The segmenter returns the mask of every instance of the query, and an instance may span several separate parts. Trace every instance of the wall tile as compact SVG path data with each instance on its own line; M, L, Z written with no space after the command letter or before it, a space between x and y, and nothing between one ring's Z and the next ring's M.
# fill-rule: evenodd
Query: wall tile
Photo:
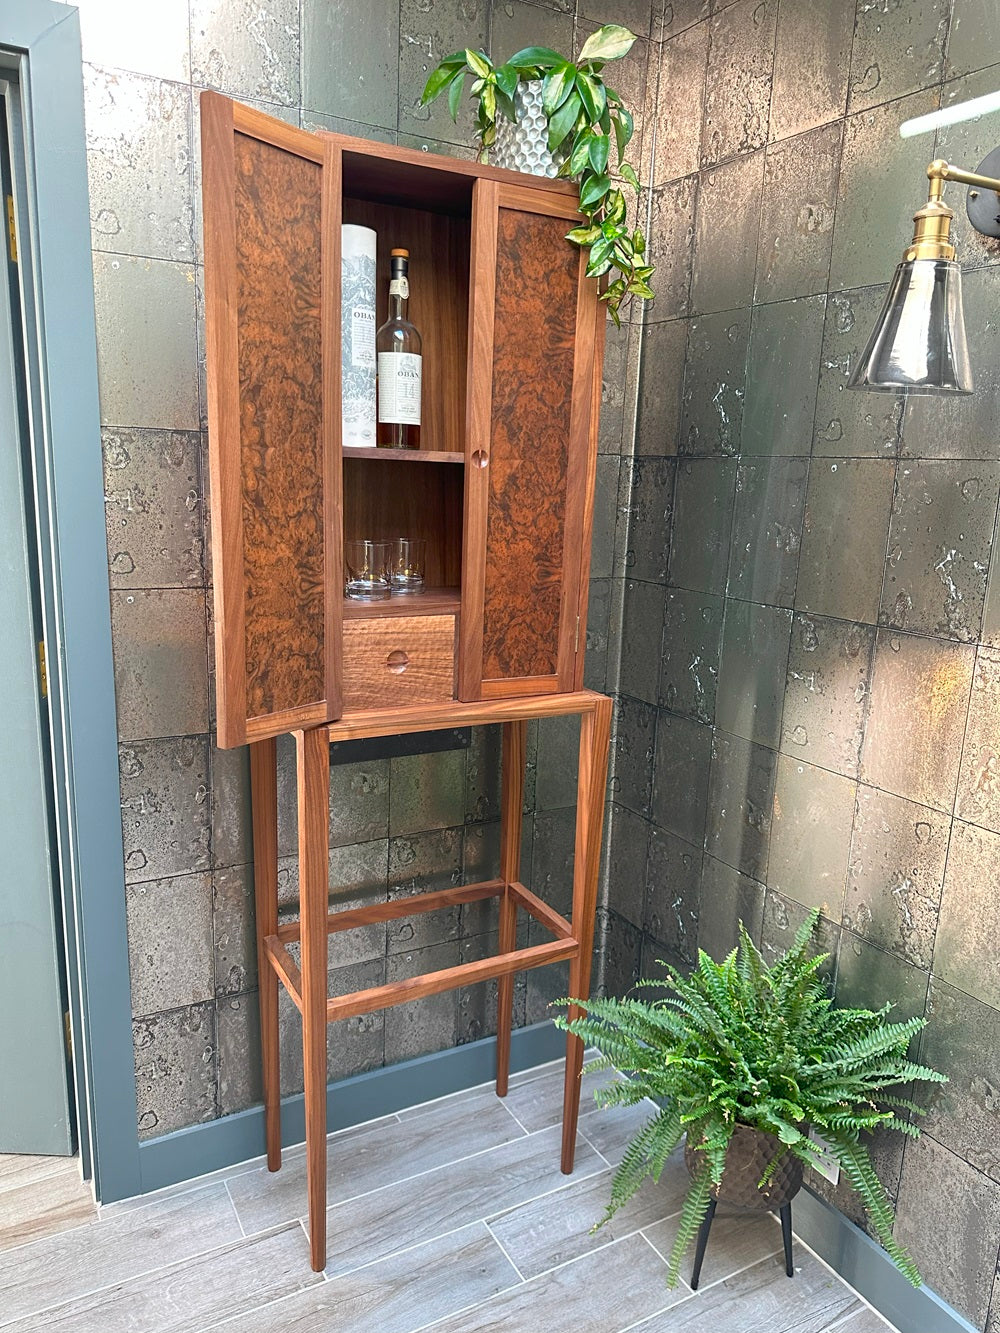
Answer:
M995 124L986 116L939 129L936 135L934 156L962 165L975 164L967 169L975 170L978 165L996 145ZM1000 262L1000 242L980 233L969 223L960 188L950 198L950 205L956 213L951 225L951 238L957 249L957 259L966 270ZM941 107L949 107L995 91L997 86L997 74L995 68L987 68L943 84L941 90ZM950 37L954 41L960 26L960 10L968 7L958 0L953 9ZM983 60L984 48L977 53L976 66Z
M991 0L954 0L946 51L946 76L950 77L980 68L983 63L984 54L990 51L995 34L995 14Z
M703 104L709 43L709 23L698 23L663 43L660 65L660 83L661 91L656 110L656 140L653 164L653 184L657 186L699 170Z
M486 48L489 26L489 5L486 0L466 0L459 6L448 0L400 0L399 13L400 50L398 131L461 144L474 144L474 122L471 99L464 97L457 125L451 120L444 96L427 107L420 107L420 97L428 77L438 62L457 50L468 47L474 50Z
M755 298L759 301L773 301L825 291L828 284L841 149L842 125L838 122L772 146L766 151L760 229L756 269Z
M602 0L581 0L578 7L580 17L599 23L619 23L638 35L649 36L651 31L651 7L659 20L660 7L656 2L651 6L649 0L610 0L606 3ZM560 6L572 11L572 0L560 0Z
M614 781L618 801L640 815L648 813L652 787L652 765L656 711L654 707L645 702L623 695L618 698L617 721L614 748Z
M1000 790L998 786L998 770L1000 763L1000 652L980 646L977 653L956 803L956 815L995 832L1000 832Z
M706 855L704 859L701 886L701 908L698 936L698 946L719 962L739 943L738 927L741 922L755 941L759 941L763 912L765 890L763 884L746 876L713 856Z
M806 456L811 450L816 381L819 371L826 301L823 295L753 308L746 379L746 394L742 417L741 449L744 454L771 456Z
M675 467L674 460L663 458L638 458L632 463L629 502L628 546L625 555L625 574L631 578L651 582L662 582L666 580L673 504ZM623 480L627 477L623 468Z
M466 780L466 801L465 818L466 822L500 818L500 773L502 742L502 732L499 726L473 728L470 747L467 753Z
M716 714L717 725L734 735L776 748L780 737L781 713L789 650L792 614L781 608L727 600L723 635Z
M869 716L863 750L860 776L865 782L940 810L950 811L954 799L974 662L974 650L964 645L879 631L876 644Z
M93 257L101 420L103 425L158 427L193 431L199 428L197 360L195 330L195 273L190 265L96 253Z
M334 0L333 4L307 0L302 7L302 107L373 125L395 129L397 115L399 48L399 10L393 6L361 10L344 0ZM351 40L343 40L348 31Z
M641 926L647 889L647 854L651 830L648 821L623 806L617 805L613 808L612 837L607 847L608 861L608 900L614 903L616 912L637 927Z
M491 39L489 49L495 61L499 63L518 51L530 45L546 46L572 58L574 51L574 19L571 6L557 6L544 8L524 0L496 0L492 7Z
M584 679L585 688L603 692L615 689L615 681L608 681L608 652L611 616L611 580L591 579L589 588Z
M461 828L440 829L389 839L388 896L390 901L407 898L418 893L455 887L462 882L463 832ZM386 927L389 954L418 950L457 938L460 930L460 906L454 906L389 922Z
M902 141L897 132L902 121L934 109L938 100L936 92L921 92L847 118L845 127L830 280L831 290L888 282L912 234L907 201L915 193L918 207L923 201L922 183L927 162L927 146L920 136Z
M845 929L842 933L838 962L837 1001L844 1006L865 1008L876 1011L887 1002L893 1003L892 1017L895 1022L924 1015L929 978L928 973L909 964L894 954L885 952L860 939Z
M698 198L691 294L691 310L700 313L735 309L749 304L752 296L759 231L760 200L764 165L764 153L754 153L702 174Z
M212 944L212 879L208 874L195 874L129 885L126 892L130 976L133 1015L137 1017L206 1001L214 995Z
M641 931L614 912L599 910L598 920L601 927L600 940L600 954L603 994L621 996L631 990L641 973L641 953L643 938ZM528 973L529 979L538 973ZM593 981L590 993L594 993ZM544 973L550 969L539 969Z
M994 1091L1000 1081L1000 1015L997 1010L972 999L938 979L932 979L927 1002L928 1025L920 1039L919 1060L933 1068L949 1072L948 1084L923 1086L921 1100L928 1108L928 1116L920 1125L937 1141L996 1182L1000 1179L1000 1113Z
M460 826L464 819L465 750L458 750L395 758L390 761L390 787L389 830L392 835L400 835L432 828Z
M945 42L950 16L950 0L917 0L904 6L858 6L851 66L848 101L848 113L890 101L939 81L942 75Z
M695 217L700 177L692 175L650 191L650 238L648 246L649 263L655 265L653 280L655 300L649 304L647 318L652 321L674 319L689 314L691 309L691 291L695 238Z
M772 799L777 755L771 750L720 730L714 734L709 792L706 851L753 879L765 880L771 824Z
M703 846L712 752L712 730L701 723L660 712L658 719L656 739L655 773L652 804L652 817L654 824L699 847Z
M996 275L992 266L963 275L963 300L972 361L974 394L954 400L940 397L911 396L905 410L902 429L904 453L919 457L932 457L995 460L995 416L990 407L1000 389L1000 328L995 317Z
M191 105L188 87L170 82L84 66L84 87L92 244L97 250L189 262L195 258Z
M847 383L866 344L885 299L886 286L830 295L827 302L821 361L817 389L813 454L822 457L894 457L898 451L903 402L895 395L848 390Z
M126 740L204 732L208 727L208 700L204 593L193 589L135 590L111 594L111 617L119 739Z
M723 600L716 596L675 589L667 591L659 669L658 703L670 711L710 724L714 722L723 615Z
M301 128L308 131L328 130L379 143L394 144L403 142L395 131L396 112L394 106L391 123L392 129L325 114L317 111L302 110L299 119ZM407 140L406 146L453 155L461 151L454 145L443 145L434 146L433 141L413 140L412 136L404 136Z
M979 1328L985 1323L1000 1237L1000 1192L994 1184L926 1134L918 1141L906 1145L897 1209L896 1239L909 1249L928 1285Z
M377 1012L327 1025L327 1064L329 1081L335 1081L352 1073L378 1067L384 1063L384 1013ZM301 1093L303 1086L301 1017L284 990L279 992L279 1038L281 1050L280 1076L283 1095ZM328 991L332 996L345 994L386 983L386 961L382 957L328 971ZM227 1052L220 1048L220 1085L225 1083L225 1065L229 1063L229 1077L235 1076L234 1059L227 1060ZM244 1043L252 1038L255 1015L244 1011L241 1026L251 1029L242 1038ZM225 1027L221 1018L230 1003L223 1000L220 1005L220 1045ZM253 1100L260 1101L262 1093L254 1088ZM238 1030L231 1035L239 1040ZM252 1067L255 1078L257 1069Z
M875 633L872 627L818 617L798 615L794 617L783 711L781 745L783 751L849 777L858 776L865 704L868 693Z
M854 816L856 785L852 780L783 755L778 756L768 868L768 887L808 907L819 907L832 921L841 917Z
M215 1066L215 1006L209 1002L137 1019L133 1024L139 1139L162 1135L183 1127L214 1119L217 1113Z
M210 860L210 806L208 798L209 759L207 737L179 737L122 745L119 750L124 853L126 882L145 881L208 869Z
M951 824L948 817L927 807L865 786L859 787L843 921L853 934L894 953L924 971L931 967Z
M665 946L671 961L689 966L696 963L699 943L700 887L701 883L702 853L700 849L656 827L651 830L646 876L646 895L642 918L644 932Z
M534 816L532 863L532 890L557 911L567 914L571 911L575 834L575 811L564 809L539 813Z
M252 860L253 853L252 842L249 758L247 747L239 747L233 750L220 750L213 743L210 747L211 826L212 860L216 867L246 864Z
M535 807L540 810L563 808L575 805L577 797L577 779L579 752L580 723L576 716L562 718L539 719L538 731L536 769Z
M1000 465L937 461L900 462L897 471L886 571L879 620L895 628L923 631L966 642L980 638L988 566L1000 486Z
M191 0L191 61L193 82L218 89L231 95L256 98L291 106L299 101L300 32L298 0L268 0L265 6L250 0L231 0L223 10L212 0Z
M770 139L783 139L839 117L844 114L854 27L856 0L827 0L822 4L786 4L779 8L770 114Z
M680 453L685 455L734 454L739 450L750 320L749 311L732 311L689 321L681 416Z
M331 846L343 846L383 839L388 835L390 791L390 760L378 760L354 764L336 765L331 768L329 804L330 808L329 836ZM297 844L297 832L294 821L294 794L293 790L293 812L289 830L292 851Z
M626 585L622 642L622 661L619 685L622 691L651 704L657 703L661 645L663 635L664 593L662 586L629 580Z
M710 8L709 0L666 0L660 17L659 30L661 38L665 40L709 16Z
M778 5L772 0L739 0L712 18L701 154L701 165L705 167L761 147L767 142L767 136Z
M678 465L672 541L669 566L669 580L672 585L693 590L721 594L725 591L737 464L735 459L682 460Z
M229 1115L248 1108L263 1099L260 1068L260 1029L257 991L245 994L231 995L220 999L217 1005L217 1045L219 1114Z
M934 972L940 979L995 1008L1000 1008L1000 921L997 916L995 888L1000 872L1000 835L956 820L953 828L941 904L940 917L934 955Z
M151 7L142 24L136 24L133 0L79 0L83 60L108 67L186 83L190 78L190 42L187 4L165 4Z
M800 610L862 622L875 623L881 590L895 466L889 461L848 460L813 465L809 478L795 606Z
M614 455L599 455L597 465L594 504L594 520L590 574L591 578L610 578L614 571L614 551L619 479L620 459Z
M205 580L205 491L203 483L201 437L197 432L106 429L102 434L110 587L115 588L202 586Z
M212 878L212 935L214 942L214 989L217 996L247 992L257 985L257 970L253 868L249 866L232 866L215 871Z
M679 446L680 407L688 326L683 320L649 324L644 333L637 420L636 453L640 456L667 456L676 454Z
M793 605L809 464L807 460L795 458L765 459L741 462L737 472L736 499L728 589L729 596L788 607Z
M617 455L621 453L627 378L629 367L629 339L631 330L628 324L618 328L609 320L606 324L604 356L602 372L602 398L600 410L598 443L599 453Z

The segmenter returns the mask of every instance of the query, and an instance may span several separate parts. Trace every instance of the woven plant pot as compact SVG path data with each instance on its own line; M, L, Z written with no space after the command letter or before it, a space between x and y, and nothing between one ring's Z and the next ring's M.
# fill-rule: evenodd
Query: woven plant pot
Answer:
M496 139L490 151L490 165L554 179L566 158L571 137L553 155L547 147L548 123L542 105L542 79L518 82L513 99L517 114L517 122L512 122L500 114L496 121Z
M737 1125L727 1153L725 1168L720 1185L712 1188L712 1197L724 1203L747 1209L777 1210L792 1200L802 1185L804 1168L802 1161L785 1150L766 1187L759 1189L759 1183L769 1164L782 1146L774 1135L749 1126ZM684 1151L685 1165L693 1178L702 1168L703 1151L692 1148L686 1140Z

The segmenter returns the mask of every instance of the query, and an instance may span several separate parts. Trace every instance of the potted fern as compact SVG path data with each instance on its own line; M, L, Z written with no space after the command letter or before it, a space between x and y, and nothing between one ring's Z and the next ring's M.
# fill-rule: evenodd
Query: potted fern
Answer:
M637 37L621 25L605 24L587 38L575 62L549 48L531 45L497 66L485 52L466 49L449 56L431 71L422 94L421 106L446 93L452 118L456 121L467 76L471 75L470 93L476 105L477 129L482 161L500 149L495 164L569 178L579 183L580 211L586 216L586 225L571 229L566 238L589 252L587 275L600 279L607 277L602 295L616 324L620 325L620 307L629 298L651 299L654 294L648 283L655 269L647 262L645 237L639 226L629 227L623 183L639 194L640 180L624 153L633 136L634 120L618 93L606 85L601 74L606 63L627 56ZM523 127L524 137L513 134L511 126Z
M819 1160L821 1150L808 1135L815 1129L862 1201L880 1241L903 1274L917 1287L921 1280L913 1260L892 1236L894 1213L860 1136L876 1129L896 1130L916 1139L920 1132L909 1117L924 1113L905 1093L911 1081L946 1082L945 1075L911 1061L908 1046L927 1020L889 1021L889 1004L879 1011L835 1007L819 972L828 955L810 952L818 915L815 911L798 931L792 947L769 967L741 923L739 947L719 964L702 951L689 977L667 964L665 980L638 982L636 990L654 986L666 995L648 1000L636 997L560 1001L571 1013L555 1022L602 1053L587 1069L617 1069L626 1077L597 1091L600 1106L630 1106L648 1097L661 1107L632 1140L616 1173L602 1225L630 1199L648 1175L657 1180L670 1154L686 1135L686 1160L693 1179L683 1206L669 1262L668 1284L676 1286L681 1260L700 1229L697 1271L717 1199L769 1208L786 1205L802 1180L802 1168ZM790 1214L786 1237L786 1262L790 1245Z

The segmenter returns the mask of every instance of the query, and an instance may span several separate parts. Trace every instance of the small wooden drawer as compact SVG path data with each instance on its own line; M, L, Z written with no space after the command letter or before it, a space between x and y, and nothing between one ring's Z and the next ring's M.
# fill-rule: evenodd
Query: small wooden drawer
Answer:
M401 616L345 621L343 628L344 709L348 712L395 705L444 702L454 698L455 645L456 619L454 615L434 616Z

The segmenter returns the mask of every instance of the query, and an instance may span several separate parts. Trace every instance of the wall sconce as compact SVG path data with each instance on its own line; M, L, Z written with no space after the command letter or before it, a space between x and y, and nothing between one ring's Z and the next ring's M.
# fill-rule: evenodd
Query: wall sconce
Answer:
M914 237L896 270L886 301L848 386L856 389L934 394L970 394L973 388L962 305L961 272L949 235L953 212L942 202L945 181L968 184L967 211L971 224L984 235L1000 238L1000 180L988 173L1000 171L1000 149L993 150L981 164L978 172L968 172L937 159L926 168L930 183L928 203L914 215Z

